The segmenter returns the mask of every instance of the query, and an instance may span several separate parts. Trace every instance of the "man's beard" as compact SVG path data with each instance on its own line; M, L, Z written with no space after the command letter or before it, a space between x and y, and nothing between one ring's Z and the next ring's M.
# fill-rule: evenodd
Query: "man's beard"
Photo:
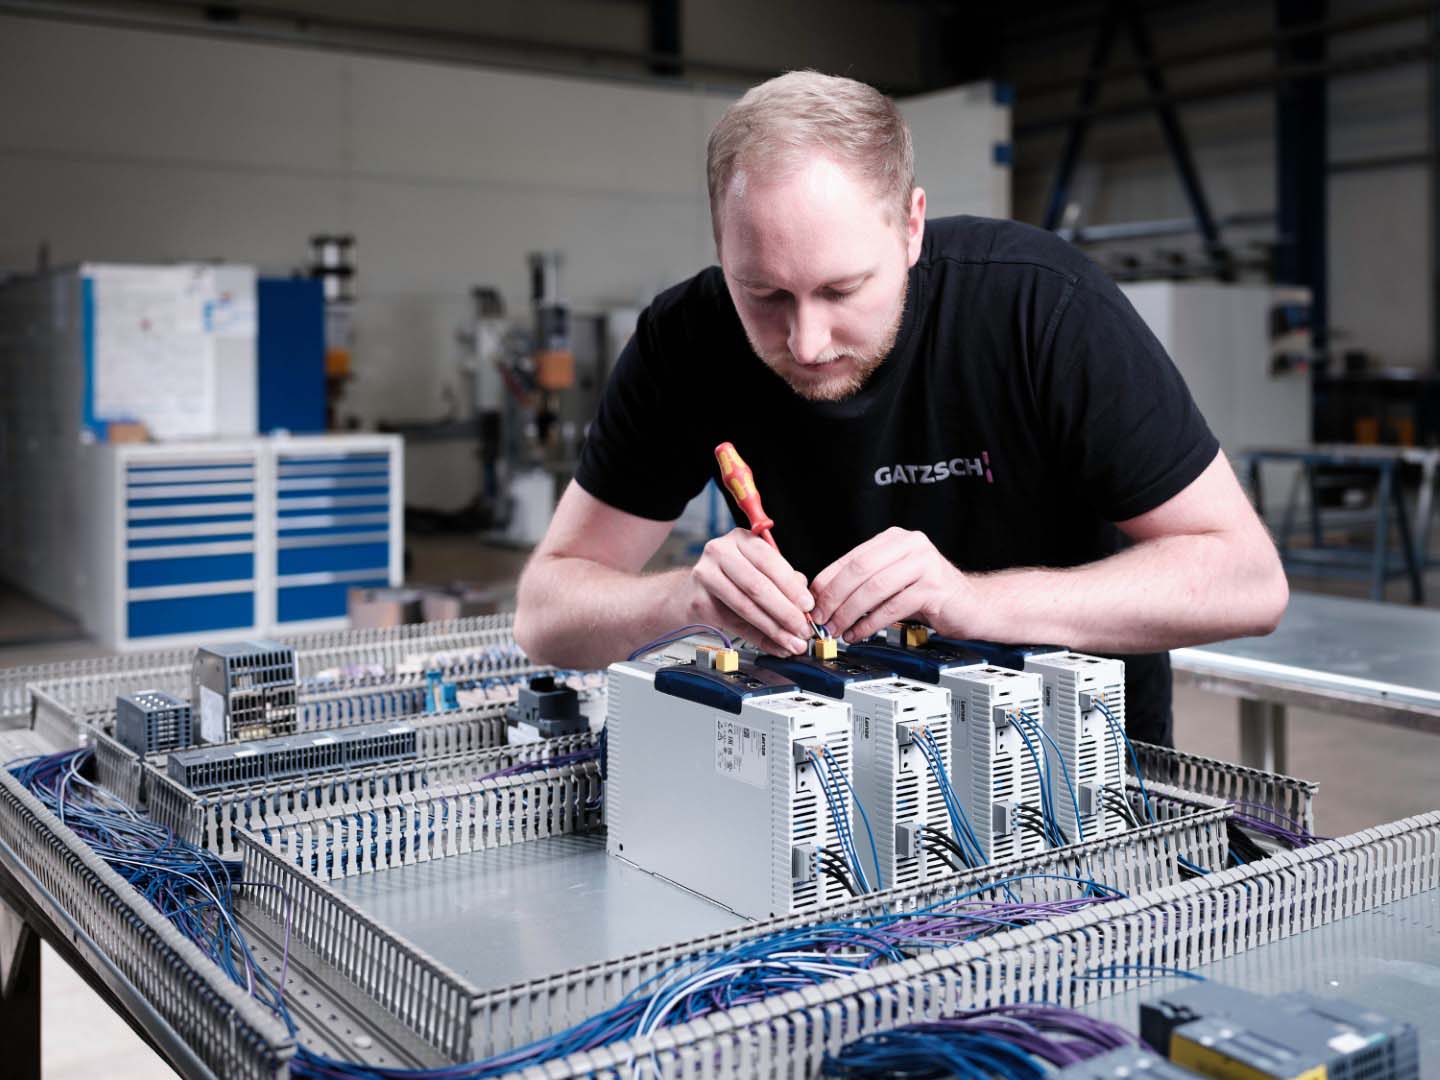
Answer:
M859 391L888 356L896 341L903 318L908 294L908 278L907 274L893 315L883 334L871 345L863 349L833 348L821 353L820 360L826 362L848 357L852 362L851 368L842 374L826 375L818 373L811 377L796 377L796 364L788 348L766 351L762 350L747 328L747 335L753 351L774 373L785 381L797 394L811 401L834 402L845 400Z

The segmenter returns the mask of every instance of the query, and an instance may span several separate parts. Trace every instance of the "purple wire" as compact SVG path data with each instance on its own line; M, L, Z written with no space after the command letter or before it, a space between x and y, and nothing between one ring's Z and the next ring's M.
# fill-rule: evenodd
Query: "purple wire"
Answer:
M705 632L717 636L724 644L727 649L733 648L733 643L730 637L721 630L708 624L687 624L687 625L665 633L652 641L640 646L629 655L628 659L635 660L656 649L676 642L697 632Z

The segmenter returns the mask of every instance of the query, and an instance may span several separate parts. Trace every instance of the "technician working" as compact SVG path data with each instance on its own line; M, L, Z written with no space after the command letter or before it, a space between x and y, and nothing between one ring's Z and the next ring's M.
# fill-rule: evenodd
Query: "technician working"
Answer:
M910 134L892 101L863 83L798 71L754 87L725 113L708 141L708 188L719 264L664 292L646 309L607 386L576 475L520 581L515 636L536 661L572 667L600 667L675 626L710 622L777 654L801 653L814 621L850 642L910 617L954 637L1057 644L1125 658L1130 734L1156 743L1171 741L1169 648L1272 631L1287 605L1288 589L1276 551L1173 364L1111 280L1068 243L1020 223L969 217L926 220L926 192L915 184ZM742 526L711 541L693 568L642 573L689 500L717 473L713 449L730 440L753 469L780 538L780 551Z

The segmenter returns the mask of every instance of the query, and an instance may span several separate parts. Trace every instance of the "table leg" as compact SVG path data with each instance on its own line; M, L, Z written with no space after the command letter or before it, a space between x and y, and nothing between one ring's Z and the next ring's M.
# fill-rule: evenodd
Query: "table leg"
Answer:
M1313 548L1317 550L1323 548L1323 531L1321 526L1319 489L1316 468L1313 463L1307 462L1304 467L1308 491L1310 519L1311 543Z
M1378 488L1375 501L1376 511L1375 537L1372 558L1372 583L1370 600L1377 602L1384 602L1388 567L1388 532L1391 495L1394 484L1393 469L1389 463L1381 463Z
M1240 763L1251 767L1273 772L1284 772L1287 766L1287 727L1285 705L1242 698L1239 703Z
M1435 453L1431 452L1426 457L1422 465L1422 473L1417 505L1416 519L1414 523L1417 552L1422 575L1429 564L1429 537L1431 521L1434 511L1434 497L1436 482L1437 462Z
M40 1080L41 1074L41 971L40 936L29 929L21 917L0 900L0 1043L5 1059L5 1074L18 1080Z
M1397 528L1400 540L1411 591L1411 603L1418 605L1424 602L1424 559L1418 554L1416 538L1412 535L1406 507L1403 486L1398 479L1392 486L1392 496Z

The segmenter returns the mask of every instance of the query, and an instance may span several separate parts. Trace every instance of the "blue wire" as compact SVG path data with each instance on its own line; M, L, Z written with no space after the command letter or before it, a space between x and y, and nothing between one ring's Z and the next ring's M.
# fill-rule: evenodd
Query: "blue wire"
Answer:
M1075 817L1078 841L1084 842L1085 838L1081 818L1076 787L1072 780L1065 757L1057 743L1044 729L1042 724L1023 710L1019 710L1018 716L1031 725L1031 729L1049 744L1061 766L1062 771L1072 802L1072 806ZM1051 781L1051 773L1047 768L1045 780L1048 787ZM1053 811L1053 794L1052 796L1052 813Z
M1041 765L1039 756L1026 730L1022 725L1016 724L1016 730L1022 739L1036 769L1037 777L1040 781L1041 811L1050 843L1055 846L1064 846L1068 841L1059 827L1055 817L1048 784L1044 782L1046 774Z
M883 877L875 838L866 811L849 778L833 757L828 746L824 746L823 751L826 758L845 785L859 813L867 834L869 844L875 864L877 877L877 889L884 889Z
M1135 777L1141 793L1148 820L1152 823L1156 820L1148 792L1145 786L1137 756L1130 738L1115 716L1103 702L1096 698L1093 705L1100 710L1113 732L1117 732L1128 750Z

